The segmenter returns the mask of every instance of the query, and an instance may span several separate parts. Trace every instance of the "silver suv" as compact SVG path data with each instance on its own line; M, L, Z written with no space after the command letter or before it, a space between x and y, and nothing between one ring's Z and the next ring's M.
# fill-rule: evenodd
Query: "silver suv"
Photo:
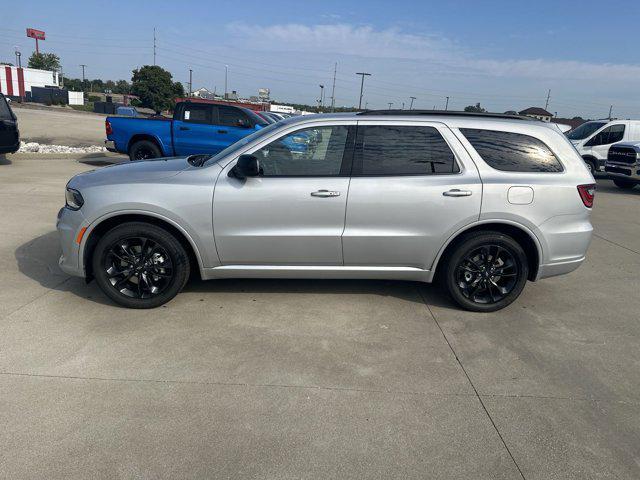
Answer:
M134 308L154 308L170 300L182 289L194 269L204 279L235 278L326 278L389 279L431 282L438 277L456 302L465 309L488 312L505 307L518 297L526 282L573 271L583 262L592 234L590 215L595 190L594 179L575 149L558 130L540 121L502 115L387 110L345 114L317 115L287 119L258 131L216 154L131 162L77 175L66 186L66 206L59 212L58 225L62 245L61 268L69 274L96 280L105 294L118 304Z

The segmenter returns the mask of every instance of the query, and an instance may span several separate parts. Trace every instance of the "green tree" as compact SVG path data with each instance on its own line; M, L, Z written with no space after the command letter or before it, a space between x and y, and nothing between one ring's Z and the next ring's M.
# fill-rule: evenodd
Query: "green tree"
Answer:
M28 61L28 67L36 69L47 70L52 71L56 71L60 69L60 58L56 54L50 53L38 53L34 52L30 57Z
M144 107L153 109L156 113L172 108L175 102L176 97L184 94L184 87L178 82L173 82L171 73L158 66L145 65L139 69L133 70L131 93L139 97L142 105Z
M115 85L114 89L114 93L122 94L126 94L130 93L131 89L131 85L125 80L118 80Z
M485 108L481 107L480 103L475 104L477 105L471 105L464 108L465 113L466 112L479 113L484 113L488 111Z

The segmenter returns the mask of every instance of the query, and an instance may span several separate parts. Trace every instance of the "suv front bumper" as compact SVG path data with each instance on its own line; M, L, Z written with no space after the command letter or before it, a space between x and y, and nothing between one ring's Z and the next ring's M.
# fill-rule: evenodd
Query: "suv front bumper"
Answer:
M87 225L84 217L80 211L76 211L63 207L58 213L56 227L58 231L62 253L59 259L59 267L66 273L73 276L85 277L85 273L83 269L80 265L80 247L82 243L77 243L78 234L83 226Z

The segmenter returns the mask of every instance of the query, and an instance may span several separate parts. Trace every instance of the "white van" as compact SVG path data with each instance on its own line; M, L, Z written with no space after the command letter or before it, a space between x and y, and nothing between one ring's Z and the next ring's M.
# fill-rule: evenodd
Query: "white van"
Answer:
M609 148L612 144L620 142L640 141L640 120L610 120L606 119L587 122L572 130L566 134L568 138L573 144L585 161L592 173L596 171L603 171Z

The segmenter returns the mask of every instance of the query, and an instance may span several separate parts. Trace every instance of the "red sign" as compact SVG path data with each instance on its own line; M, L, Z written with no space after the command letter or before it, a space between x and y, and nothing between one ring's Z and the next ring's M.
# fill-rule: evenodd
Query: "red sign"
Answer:
M38 30L30 28L26 28L27 37L33 38L37 40L45 40L45 32L43 31Z

